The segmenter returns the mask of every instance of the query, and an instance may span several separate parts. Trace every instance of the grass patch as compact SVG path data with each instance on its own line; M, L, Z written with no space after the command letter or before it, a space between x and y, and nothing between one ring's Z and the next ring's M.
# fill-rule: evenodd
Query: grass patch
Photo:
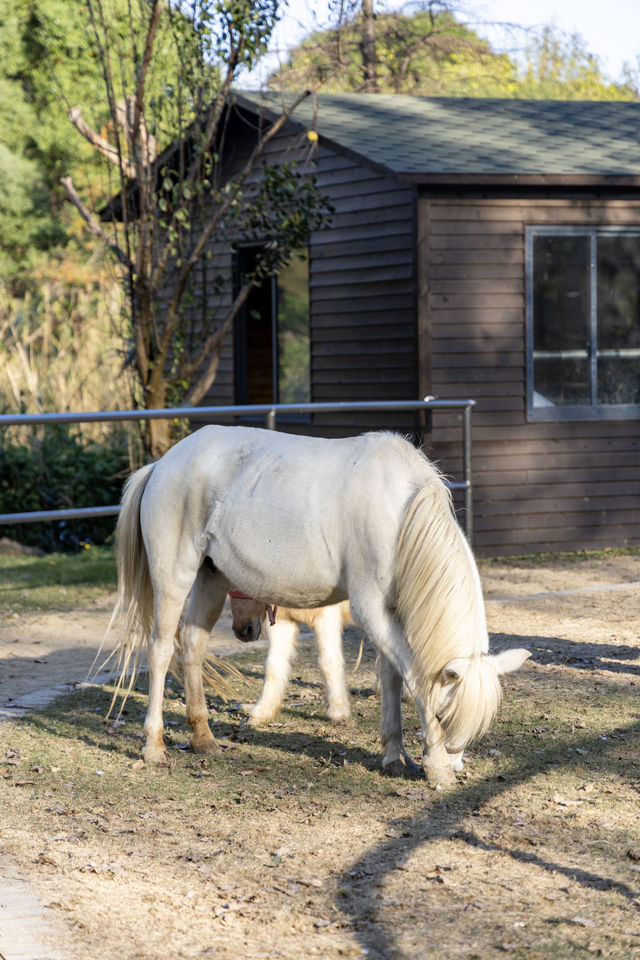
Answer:
M640 555L640 547L629 547L625 548L604 548L600 550L584 550L533 554L513 556L486 558L480 558L478 562L480 566L519 566L544 567L556 561L571 562L577 563L590 560L606 559L610 557L627 556L635 556Z
M275 953L291 960L309 956L481 958L505 956L543 960L599 956L627 960L640 950L639 831L637 817L640 770L637 747L640 729L634 676L619 673L603 687L595 671L532 663L505 681L505 701L492 731L469 751L467 766L454 787L436 792L423 781L388 778L380 773L379 708L371 650L350 682L353 720L339 727L326 720L314 649L304 643L279 721L256 730L243 726L238 706L209 697L210 722L222 751L206 759L185 750L188 735L181 689L173 683L165 699L165 736L172 762L169 768L145 768L139 761L146 696L143 688L132 694L119 725L103 718L112 694L109 687L85 690L4 728L4 757L0 765L0 803L7 814L0 835L7 850L56 887L56 900L76 902L72 918L83 924L83 950L100 941L105 952L137 960L157 960L169 936L174 956L259 957ZM246 679L237 689L238 701L256 699L261 684L263 651L249 650L236 660ZM413 705L405 700L403 710L408 750L419 755L418 721ZM355 664L359 633L346 641L347 664ZM140 915L149 909L154 922L140 935Z
M49 554L43 557L29 556L0 556L0 617L15 614L45 611L67 611L88 605L116 588L116 566L113 548L104 546L92 546L75 554Z

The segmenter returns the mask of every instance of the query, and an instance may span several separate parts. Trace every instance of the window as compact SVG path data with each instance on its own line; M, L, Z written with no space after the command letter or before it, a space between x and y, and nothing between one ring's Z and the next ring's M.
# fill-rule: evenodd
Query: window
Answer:
M267 279L252 290L243 310L237 319L235 331L235 352L236 402L251 404L280 403L304 403L310 401L309 268L307 250L296 255L276 276ZM260 247L247 247L236 251L236 268L239 287L244 276L251 271L259 252Z
M640 230L618 230L611 228L532 228L527 229L527 412L531 419L544 420L636 416L640 413Z

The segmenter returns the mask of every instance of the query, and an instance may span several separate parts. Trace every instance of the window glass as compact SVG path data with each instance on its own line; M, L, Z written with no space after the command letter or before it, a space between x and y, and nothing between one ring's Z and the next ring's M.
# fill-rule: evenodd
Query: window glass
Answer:
M277 278L278 393L278 402L283 403L302 403L310 401L310 346L309 323L309 274L308 255L305 251L297 256L286 266L281 269Z
M640 408L640 232L638 228L618 229L596 226L573 228L559 227L553 228L528 228L528 409L534 419L578 419L582 417L630 416L631 408Z
M589 256L590 246L588 237L535 236L533 246L533 318L534 406L589 404L591 397L590 370L590 315Z
M640 404L640 237L618 235L597 238L597 316L598 338L598 400L600 404Z

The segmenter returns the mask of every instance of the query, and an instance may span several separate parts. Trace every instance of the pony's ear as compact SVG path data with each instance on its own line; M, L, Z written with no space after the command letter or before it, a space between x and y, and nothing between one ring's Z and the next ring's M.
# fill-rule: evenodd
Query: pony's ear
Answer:
M469 658L458 658L450 660L441 671L439 679L442 685L460 681L464 676L469 666L470 662Z
M531 655L530 651L522 648L506 650L496 655L491 655L487 658L492 662L498 675L501 675L513 672L520 668L522 665Z

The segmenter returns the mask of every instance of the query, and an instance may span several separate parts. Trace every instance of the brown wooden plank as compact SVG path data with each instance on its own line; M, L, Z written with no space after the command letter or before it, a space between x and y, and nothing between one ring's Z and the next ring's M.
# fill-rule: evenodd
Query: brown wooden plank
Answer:
M460 237L488 239L494 237L506 241L510 239L513 243L518 239L521 243L523 238L522 221L518 220L512 221L499 219L490 221L457 220L443 221L432 220L431 229L434 239L440 237L452 239Z
M462 340L455 338L434 338L432 342L432 351L434 356L438 356L438 363L440 362L439 355L444 353L449 355L458 353L469 354L474 357L478 354L489 352L493 354L497 351L519 353L522 347L522 338L518 337L492 336L494 337L470 336Z
M377 252L369 251L359 255L339 255L335 256L327 255L315 261L311 271L313 282L321 282L320 278L324 275L329 273L334 279L343 276L349 276L351 272L358 271L363 273L374 270L378 273L394 266L404 266L413 272L414 258L413 251L405 246L394 250L384 249Z
M359 256L371 254L413 249L413 231L403 224L406 232L399 233L396 226L390 236L382 235L359 237L342 241L336 239L333 231L318 234L321 239L313 243L312 250L314 260L321 262L328 258L335 258L345 256ZM316 269L317 262L313 262L312 269Z
M494 309L517 309L524 310L524 294L515 292L497 290L491 293L465 294L458 294L454 292L442 295L432 295L432 309L434 313L440 309L449 310L458 310L470 308L477 309L481 308Z
M474 482L476 482L479 496L489 495L490 488L508 484L519 485L549 483L558 483L577 484L585 481L585 473L592 482L631 481L637 477L637 465L616 466L615 470L608 467L590 467L587 475L584 467L578 464L570 468L560 469L556 466L550 467L542 463L534 467L512 469L510 463L506 463L502 469L495 466L493 470L478 469L478 457L474 455L473 462ZM437 443L434 452L439 455Z
M397 372L408 368L412 369L415 365L415 351L406 351L399 353L378 351L378 353L364 351L359 353L353 353L347 356L332 356L323 358L313 357L313 363L314 379L320 382L335 374L343 377L347 371L369 371L372 377L376 376L378 370L393 371L398 376Z
M478 535L485 530L500 536L500 540L513 543L526 532L526 541L534 544L538 538L562 543L567 534L580 532L603 543L609 542L615 530L624 537L634 528L640 534L640 512L636 512L625 520L625 511L608 514L603 513L596 517L579 512L564 514L550 511L546 524L540 515L501 518L497 517L485 518L479 516L474 524L474 530Z
M494 244L482 248L475 237L473 247L464 247L455 242L443 247L442 238L438 238L438 244L431 247L429 259L432 269L439 270L448 267L468 268L475 265L499 268L524 270L522 244L513 242L511 237L508 244L498 248Z
M475 305L464 309L439 309L434 319L434 329L445 326L450 323L458 323L472 326L478 324L489 326L507 323L518 324L524 330L524 302L520 302L515 307L503 308L492 304L487 307L476 308Z
M446 367L448 376L448 367L455 367L460 370L477 369L499 363L503 368L519 366L524 363L524 349L508 351L492 350L488 342L486 351L481 354L465 354L445 355L441 356L438 362L438 370L443 372ZM434 369L434 382L436 382L437 373Z
M392 284L403 285L409 289L413 273L412 264L401 264L384 267L379 267L374 270L359 273L348 270L336 271L326 275L320 275L313 273L310 279L310 289L313 296L318 296L326 292L335 296L345 296L351 294L360 295L368 290L372 292L389 293Z
M491 382L496 380L501 381L514 380L523 375L523 364L520 358L514 365L497 367L488 378L488 367L450 367L446 369L442 368L434 372L433 392L444 397L450 398L463 397L467 384L479 383L486 384L490 378Z
M397 208L378 208L359 215L355 213L351 214L332 214L330 233L331 239L337 243L365 239L372 235L383 237L408 236L407 226L412 222L411 209ZM310 238L311 243L325 240L329 237L328 228L313 232Z
M408 387L414 383L414 369L405 363L399 364L388 364L384 357L384 366L373 366L370 362L359 368L353 364L349 367L344 369L316 369L314 378L315 384L319 387L331 384L369 384L375 387L376 384L401 384L406 383ZM407 393L405 398L410 399L415 397L415 393Z
M318 361L343 359L347 362L351 362L351 357L360 355L373 356L383 355L387 353L391 355L412 356L415 352L415 337L386 338L376 338L372 340L366 340L355 339L338 343L332 338L320 343L314 341L313 348L313 356Z
M430 264L430 275L432 284L443 283L447 281L459 283L480 280L487 282L503 281L508 282L515 279L524 284L524 273L522 263L515 259L511 262L497 262L495 256L480 263L475 256L465 263L456 263L448 261Z
M498 296L502 297L506 295L523 297L524 291L524 279L522 275L508 279L498 280L494 278L483 278L432 280L430 285L432 296L447 295L471 296L482 295Z
M482 413L482 399L474 410L474 436L487 452L494 449L500 452L504 449L513 451L517 448L525 453L534 455L542 450L548 450L553 447L576 451L580 449L600 450L605 453L609 443L618 444L621 448L638 450L639 440L637 422L627 420L563 422L549 422L527 423L524 430L520 424L511 426L503 425L498 436L490 425L484 426L475 414ZM445 426L443 422L443 443L446 439ZM461 395L459 391L455 391L449 398Z
M379 337L395 340L415 339L415 331L412 323L389 315L385 313L371 315L358 323L350 323L351 320L360 319L362 315L358 313L350 317L346 315L332 316L327 314L315 319L312 328L312 345L336 342L338 351L343 343L352 343L356 345L361 342L365 343L369 340L375 343Z
M353 384L347 383L339 384L341 390L337 390L334 382L327 384L314 384L314 400L318 402L339 400L343 401L380 400L403 400L414 399L416 395L415 383L403 382L382 382L378 379L367 383L359 383Z
M463 232L459 235L453 235L449 233L434 234L431 239L432 251L438 251L463 250L468 249L473 250L518 251L522 259L524 248L524 234L504 234L500 232L485 235L479 234L467 234Z

